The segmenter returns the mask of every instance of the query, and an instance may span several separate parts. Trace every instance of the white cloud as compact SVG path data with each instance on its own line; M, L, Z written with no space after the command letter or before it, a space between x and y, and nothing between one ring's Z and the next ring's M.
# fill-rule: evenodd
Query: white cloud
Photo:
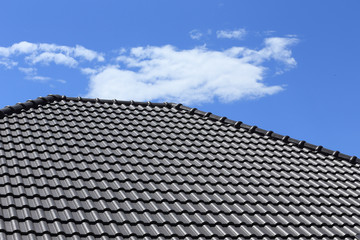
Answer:
M118 56L119 66L106 66L97 71L83 71L91 75L88 96L92 97L111 98L142 101L159 100L188 103L210 102L216 99L226 102L247 98L260 97L273 94L282 90L282 86L267 86L263 81L266 67L262 64L266 61L273 60L280 62L288 68L295 66L296 62L291 56L291 52L288 48L291 44L295 43L297 39L285 38L267 38L265 42L265 47L257 51L242 47L234 47L224 51L216 51L203 48L196 48L188 50L178 50L169 45L161 47L142 47L132 48L129 55Z
M235 30L221 30L216 32L217 38L237 39L241 40L242 39L243 39L246 34L247 33L245 29L237 29Z
M25 74L25 79L30 80L32 80L40 82L45 82L51 79L50 77L46 77L37 75L37 70L36 68L32 68L20 67L18 69Z
M23 41L23 42L16 43L12 45L9 49L10 50L10 54L29 54L37 50L37 46L36 44Z
M27 76L26 79L33 80L41 82L45 82L51 79L50 77L38 76Z
M65 84L67 83L67 81L62 79L57 79L59 80L55 80L60 83Z
M44 52L43 53L36 55L31 55L27 57L25 59L33 64L42 63L46 65L47 65L52 62L53 62L56 64L63 65L71 67L75 67L78 63L74 58L69 56L62 53Z
M18 69L22 72L28 75L33 75L37 73L37 69L35 68L31 68L19 67Z
M77 45L73 50L74 52L74 56L78 57L82 57L87 60L90 61L95 60L95 59L100 62L106 61L103 55L96 52L92 50L87 49L82 46Z
M24 59L28 61L32 64L40 63L45 64L53 63L67 66L71 67L75 67L81 60L90 61L94 61L103 62L105 59L103 54L87 49L83 46L77 45L75 47L63 46L54 44L42 43L32 43L24 41L22 42L16 43L8 47L0 47L0 57L3 57L1 62L8 63L12 61L11 59L17 57L21 55L25 55ZM10 67L12 66L8 64Z
M83 74L88 75L93 75L97 73L98 71L96 69L88 68L82 68L80 69Z
M9 54L9 49L4 47L0 47L0 56L5 57L7 57Z
M201 38L203 34L198 30L195 29L189 32L191 38L195 40L200 40L200 38Z
M296 62L292 55L290 46L298 41L295 37L277 38L266 38L262 49L256 50L245 47L232 47L222 51L208 49L204 46L191 49L177 49L171 45L159 46L136 47L127 50L123 49L111 52L112 56L105 60L104 55L79 45L73 47L44 43L19 42L7 47L0 47L0 65L8 69L15 67L24 74L25 79L41 82L53 82L66 83L66 81L51 77L42 76L37 72L50 64L61 65L77 69L89 79L89 91L87 96L94 97L144 101L162 101L181 102L187 104L209 102L216 100L227 102L247 98L254 98L274 94L282 90L282 86L268 84L264 80L269 71L267 62L271 61L277 63L276 74L281 74L290 68L296 66ZM201 33L194 30L193 35L195 39L202 37ZM232 31L230 35L237 37L241 35Z
M6 69L10 69L18 65L19 64L15 61L10 60L10 59L3 58L1 59L0 60L0 65L4 66Z
M6 57L10 57L11 55L20 54L27 54L31 53L36 50L36 44L31 43L27 42L18 42L20 43L16 43L9 47L0 47L0 56Z
M262 63L271 59L281 62L289 67L295 67L296 63L295 59L291 56L293 52L288 48L299 41L295 38L286 38L274 37L272 38L266 38L264 44L265 42L265 47L257 51L242 47L234 47L226 50L227 54L234 57L241 57L245 61L250 62L257 65Z

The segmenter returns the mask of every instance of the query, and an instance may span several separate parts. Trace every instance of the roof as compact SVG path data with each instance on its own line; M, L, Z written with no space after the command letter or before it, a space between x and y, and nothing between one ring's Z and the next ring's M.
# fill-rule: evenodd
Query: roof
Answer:
M354 239L360 232L360 159L245 124L177 104L77 98L52 95L0 109L0 239L65 239L70 237L74 239L233 239Z

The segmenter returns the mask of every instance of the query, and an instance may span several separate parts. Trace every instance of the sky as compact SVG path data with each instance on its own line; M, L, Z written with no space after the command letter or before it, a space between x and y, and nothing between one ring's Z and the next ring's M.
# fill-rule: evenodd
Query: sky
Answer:
M154 1L144 0L121 1L111 0L104 1L84 0L22 1L15 0L0 2L0 108L50 94L111 99L162 102L166 101L179 103L278 133L344 153L360 157L359 137L360 133L360 26L360 2L356 0L339 1L327 0L312 1L264 0L247 1L241 0Z

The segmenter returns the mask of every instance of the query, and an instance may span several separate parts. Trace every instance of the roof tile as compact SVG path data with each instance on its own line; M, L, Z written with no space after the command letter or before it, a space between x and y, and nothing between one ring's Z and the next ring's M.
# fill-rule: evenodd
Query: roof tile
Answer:
M103 100L63 97L55 95L41 98L10 108L1 109L0 130L0 237L11 239L50 239L56 236L60 239L70 238L77 239L172 239L208 239L212 238L243 239L327 238L337 239L352 238L360 232L360 193L359 189L360 171L355 158L317 146L218 116L180 105Z

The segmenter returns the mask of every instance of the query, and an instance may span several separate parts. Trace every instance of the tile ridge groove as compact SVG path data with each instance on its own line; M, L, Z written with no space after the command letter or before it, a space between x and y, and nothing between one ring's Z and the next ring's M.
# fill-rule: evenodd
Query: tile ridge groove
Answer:
M202 182L200 183L196 183L188 181L182 181L184 182L174 180L170 181L160 180L156 181L154 180L146 180L139 178L140 179L132 180L128 179L124 180L117 180L117 181L121 183L129 182L133 183L154 184L163 184L161 183L183 185L187 184L193 186L217 186L216 183L206 183ZM66 176L66 177L42 175L43 176L31 176L35 179L42 179L40 178L64 180L69 179L76 181L79 180L89 180L82 177ZM190 192L192 191L200 194L205 193L211 195L215 193L223 195L224 193L216 188L212 191L208 189L199 191L201 190L182 191L185 192ZM241 183L246 187L275 186L279 186L274 184L257 184L250 182L248 183ZM287 186L283 184L279 184L284 188L289 189L289 194L299 194L290 191L294 191L290 188L299 188L298 192L303 192L301 185L300 187L293 185ZM334 187L330 186L326 187L322 186L318 189L334 190L349 189L341 186ZM91 188L85 185L78 187L63 187L63 189L70 189L70 188L91 190ZM231 195L243 194L242 190L233 190L227 194ZM116 182L116 180L111 181L110 179L105 178L99 179L93 180L97 182L105 181L112 182ZM12 175L8 173L5 173L0 176L7 176L9 177L14 176L25 177L21 174ZM0 187L5 187L8 185L15 187L19 185L5 183L1 183ZM236 186L236 184L230 183L218 183L218 185L226 186L231 185ZM99 188L98 191L117 190L112 187L108 187L103 190ZM54 189L58 187L57 185L46 184L50 189ZM18 184L29 187L38 185L34 183L29 184ZM305 196L310 195L317 195L311 192L313 191L308 189L308 193L304 193ZM261 194L270 194L270 192L262 191ZM277 179L287 179L285 178L279 178ZM171 192L177 193L175 190ZM76 169L80 172L82 170ZM164 173L159 175L165 175ZM236 183L240 185L240 182ZM349 196L352 194L346 194ZM350 188L351 189L355 188Z
M233 166L232 167L226 166L219 167L215 166L205 166L207 165L198 166L192 165L194 166L183 166L186 168L191 168L202 169L202 168L211 170L212 169L223 170L221 169L231 170L233 169L241 171L243 169L245 169L250 170L254 168L249 168L245 166L241 167ZM172 166L178 166L180 165L169 163L170 164L158 163L153 163L147 162L149 163L136 162L138 163L120 163L123 165L130 164L134 166L140 165L145 166L163 166L167 167ZM49 158L44 159L47 160L52 160L55 162L63 161L67 162L71 162L73 161L77 163L79 163L83 160L56 160ZM214 159L210 159L206 160L198 158L194 159L197 160L201 162L208 161L212 162L216 162L216 160ZM35 152L41 153L45 153L48 151L44 150L40 151L36 150L30 150L28 151L32 153ZM83 156L100 156L100 154L88 153L87 154L83 154ZM162 159L165 157L159 157L156 156L147 158L148 159ZM91 161L87 161L85 162L92 163L98 163L97 159ZM303 170L292 170L292 172L297 173L303 172ZM315 166L317 165L309 163L305 165L308 166ZM305 164L303 163L301 164L294 164L292 165L298 166L302 166ZM71 154L73 153L69 150L63 153L69 154L67 153ZM111 165L116 165L115 161L107 164ZM19 157L17 158L23 160L28 158L25 157ZM238 160L227 160L225 161L231 162L235 162ZM216 176L222 175L220 174L216 175L214 174L210 174ZM259 156L260 158L259 154L254 156ZM254 169L261 170L257 168L256 168ZM305 173L312 172L310 171L309 171ZM229 175L224 175L227 176L231 176ZM143 160L143 157L139 157L142 158ZM157 149L156 152L158 151Z
M219 216L220 215L231 216L232 214L237 215L243 214L234 210L223 212L211 210L204 211L196 210L191 211L185 210L164 210L159 208L155 210L145 209L141 210L135 209L120 209L124 213L131 213L142 214L146 213L155 214L160 213L166 215L176 214L178 215L187 214L191 216L197 214L206 216L207 215ZM81 206L76 208L72 208L68 206L64 206L63 208L58 207L55 205L51 206L37 205L36 206L24 205L19 206L14 203L11 203L6 205L2 205L2 209L9 209L13 208L21 210L24 208L28 208L31 212L40 208L44 211L49 211L53 210L58 211L67 211L74 212L78 210L81 210L87 213L95 211L99 213L104 213L108 212L113 213L117 213L120 211L117 209L113 209L110 207L99 209L93 206L86 208ZM257 212L246 210L243 211L250 216L260 215L265 216L269 215L274 216L280 215L285 216L293 215L291 216L299 216L302 214L309 217L314 216L320 217L324 215L328 217L339 216L343 216L336 213L317 213L311 212L307 213L299 212L301 213L296 213L288 211L287 213L281 212L273 212L269 211L263 212ZM313 206L320 207L324 206L331 207L339 207L334 204L330 205L326 203L318 204L318 206L311 204L295 204L292 203L284 205L288 206ZM259 203L263 206L270 205L278 206L284 204L282 203L277 204L271 203ZM252 206L252 207L257 206L259 202L255 203L251 202L246 202L246 204ZM345 214L345 216L350 217L357 216L354 212L350 214ZM136 202L144 202L146 201L140 200ZM126 201L118 201L120 204ZM204 204L200 202L199 204Z
M109 162L108 165L114 166L118 164L123 165L130 165L135 166L142 165L140 166L170 167L174 166L177 167L181 165L174 164L168 163L170 164L156 163L149 162L145 163L141 162L133 163L128 163L130 162L125 163ZM182 166L188 169L194 168L199 169L205 169L210 170L215 168L220 171L224 169L227 170L233 170L233 169L241 171L243 169L250 170L255 168L251 167L247 167L245 166L241 168L237 167L212 167L204 165L202 166ZM235 174L231 173L227 174L219 173L218 174L212 173L202 173L200 172L196 174L188 172L190 173L182 174L180 175L191 175L196 177L199 176L213 176L217 177L222 176L228 177L233 176L239 177L242 174ZM59 162L63 161L67 163L74 162L79 164L84 160L55 160L51 158L47 158L43 161L52 160L55 162ZM53 169L69 169L65 167L60 168L52 167L45 167L41 167L46 170ZM275 179L294 179L293 177L287 177L284 176L280 177L275 177ZM90 164L95 163L100 164L96 159L91 161L85 161ZM292 170L293 173L298 173L303 172L302 170ZM20 161L28 158L24 157L19 159ZM305 166L316 166L313 164L309 164ZM263 176L253 176L259 178L263 178ZM110 170L103 170L103 172L112 171ZM171 173L165 174L176 175L175 173ZM256 168L255 169L260 171L262 169ZM302 164L297 164L294 166L299 166ZM305 178L301 178L297 178L298 179L307 179ZM357 180L349 181L350 182L354 182ZM234 162L233 160L228 162ZM35 168L34 166L29 168ZM310 173L311 171L305 172ZM215 161L214 159L210 161ZM131 171L136 171L135 169ZM196 159L200 161L200 159ZM81 170L84 171L86 170ZM2 173L5 174L7 173Z
M120 199L116 197L107 197L99 198L95 199L89 196L82 197L75 195L71 196L67 196L64 194L57 196L49 194L45 195L44 194L36 193L32 194L31 196L25 193L15 194L10 192L7 194L2 194L0 191L0 197L5 197L9 196L16 197L28 197L28 199L34 199L38 198L41 200L45 200L50 198L55 201L59 201L65 198L67 200L73 201L74 200L85 201L90 200L96 202L103 201L107 203L117 202L120 203L124 203L128 201L132 203L136 203L140 202L145 203L153 203L160 204L165 203L172 204L176 203L185 204L195 204L209 205L213 204L230 205L228 206L236 205L240 205L247 204L251 206L256 206L260 204L264 205L285 206L302 206L309 207L313 206L318 207L342 207L342 204L314 203L303 203L283 202L279 201L275 202L264 202L260 200L256 201L229 201L223 200L219 201L213 199L209 201L189 199L184 200L169 198L156 199L150 198L147 199L139 197L135 199L131 197L125 197ZM210 210L207 211L215 215L217 212ZM346 214L346 216L352 216L356 213ZM276 196L282 196L281 194L277 195L271 194ZM310 215L316 215L318 214L311 213ZM269 197L270 194L264 195ZM334 215L340 216L337 214L331 214ZM284 196L290 196L289 194ZM140 192L135 190L135 192ZM254 213L249 213L250 215ZM281 213L285 215L287 214Z
M248 192L244 193L243 191L229 192L211 192L205 190L201 191L197 190L174 190L170 189L164 190L154 190L144 188L142 189L130 189L123 187L119 187L118 191L120 190L127 193L131 192L144 193L162 193L166 194L168 193L179 194L183 193L188 194L194 194L214 196L223 196L228 195L235 196L239 195L244 196L256 196L260 195L265 196L290 196L299 197L303 196L308 197L320 197L321 195L314 191L306 193L300 192L296 193L292 192L285 193L261 192L254 193L252 192ZM77 190L81 190L85 189L90 190L88 186L79 187L71 186L66 187L45 185L39 186L36 184L24 184L22 183L17 185L13 184L2 184L1 188L5 188L8 186L13 188L21 186L25 188L28 187L33 187L37 186L39 190L48 188L54 190L61 188L62 189L68 190L72 189ZM56 198L60 198L62 196L69 199L88 199L97 200L90 196L81 196L83 197L75 196L69 197L64 193L58 195L57 197L51 194L37 193L32 196L38 196L39 198L43 198L51 196L55 199ZM241 204L241 201L232 199L234 201L224 200L216 200L212 199L211 202L221 204L225 203L230 204L234 204L238 203ZM103 197L104 201L108 202L118 198L115 195L110 197ZM103 190L98 188L94 188L101 192L105 191L105 192L112 188L109 187ZM133 181L118 181L121 183L127 182L136 183L141 181ZM69 177L69 179L74 180L78 180L83 178L80 178ZM20 196L27 196L29 195L25 192L18 195ZM8 195L0 193L0 197L5 197ZM194 203L194 200L187 199L186 201ZM206 202L202 200L198 200L198 202ZM335 195L327 194L330 196L334 196ZM178 198L176 201L181 202ZM326 190L331 189L326 187ZM338 188L331 188L332 189L340 189ZM246 186L252 185L251 183ZM348 198L353 196L347 196Z
M292 143L296 145L300 148L307 148L317 153L321 153L326 155L330 155L340 159L345 160L353 164L360 163L360 159L356 156L352 156L341 153L338 151L331 150L324 147L320 145L319 146L308 143L305 141L292 138L286 135L277 134L272 131L268 131L260 128L256 126L247 125L240 121L236 121L228 119L226 117L213 114L209 112L204 112L199 110L195 108L190 108L179 103L171 105L176 109L186 111L190 114L196 114L202 117L205 117L209 119L223 123L228 124L238 129L242 128L246 130L250 133L254 133L258 134L262 136L267 136L275 140L280 140L286 143Z
M164 220L160 222L153 220L147 222L143 220L137 220L137 222L133 222L129 220L124 220L120 222L113 219L106 222L100 219L96 220L91 220L85 219L81 220L69 219L65 221L59 217L55 217L51 220L43 216L36 219L28 216L21 218L17 216L13 216L9 217L0 216L0 220L10 221L15 220L19 222L25 222L31 219L33 223L38 223L44 221L48 223L52 223L59 222L63 224L73 223L76 224L88 223L90 225L95 225L100 223L104 225L109 225L113 224L122 226L128 224L131 226L135 226L140 224L146 226L154 225L158 226L162 226L169 225L173 227L179 226L184 226L186 227L195 225L196 227L207 226L213 227L217 226L226 227L239 227L244 226L251 227L255 226L260 227L270 226L271 227L275 227L279 226L286 227L292 226L293 227L307 226L326 227L342 227L347 226L352 227L356 226L356 223L348 224L342 224L335 222L331 224L323 222L319 224L305 224L301 222L297 223L289 222L285 224L280 222L272 223L266 222L262 223L254 221L253 223L247 223L243 222L239 223L231 222L224 223L220 222L213 222L208 221L198 222L194 221L182 222L178 220L178 222L168 220Z
M78 232L67 233L63 230L56 233L47 230L40 232L34 230L30 230L26 232L17 229L10 231L0 228L0 233L4 233L8 235L18 234L28 236L29 234L33 234L36 236L40 236L49 235L52 237L57 237L61 236L72 237L76 236L83 237L94 237L98 238L105 237L117 237L130 238L134 237L143 239L146 238L157 239L161 238L166 239L186 239L193 238L200 239L198 238L209 239L236 239L238 240L240 236L242 240L243 239L259 239L259 235L256 234L244 235L239 234L235 236L228 233L219 235L213 233L210 235L201 234L195 235L188 233L181 235L174 233L169 234L159 233L156 235L148 234L150 233L140 234L133 233L127 234L122 232L118 232L113 235L106 232L101 233L97 234L90 232L82 234ZM284 237L284 235L278 234L263 234L260 239L280 239ZM295 235L289 234L285 236L286 238L297 239L304 239L303 235ZM331 239L335 236L333 235L328 235L324 234L326 235L321 236L322 238ZM344 234L341 238L349 238L355 236L348 234ZM319 236L315 234L312 234L306 237L310 238Z
M195 183L188 181L179 181L175 180L169 181L141 180L143 179L133 180L126 180L108 179L104 177L95 179L96 182L100 182L104 180L111 182L119 181L120 182L125 182L127 181L148 183L154 181L153 183L160 183L164 182L169 183L176 183L180 185L187 183L190 185L196 185L194 184L204 185L208 184L209 185L216 186L216 184L224 185L225 186L232 185L236 186L240 181L236 183L207 183L201 182ZM117 174L122 173L131 174L133 173L155 175L157 174L162 175L167 175L176 176L176 173L158 173L145 171L141 172L137 170L117 170L109 169L105 170L100 168L100 170L104 173L112 172ZM45 176L45 178L56 178L60 180L64 180L68 178L75 180L80 180L78 179L87 180L89 179L83 177L77 176L78 177L70 176L54 176L45 174L40 176L31 176L36 179L40 179ZM190 172L185 174L179 174L184 176L189 175L196 177L201 176L209 177L210 176L218 177L221 176L229 177L234 176L239 177L236 175L232 175L210 174L212 173L206 174L200 173L194 174ZM250 182L242 184L245 186L253 186L257 187L262 186L282 186L290 188L291 187L297 187L294 185L288 186L284 184L277 185L273 184L255 183ZM53 170L71 170L67 167L58 167L50 166L52 167L34 166L28 166L29 168L34 169ZM273 178L278 180L283 179L290 180L295 178L283 176L277 176ZM256 179L270 179L269 177L257 176L252 176ZM343 187L321 187L328 189L346 189ZM6 172L0 175L1 176L12 176L12 175ZM79 172L85 172L88 170L84 169L76 168ZM17 173L13 176L24 176L20 173ZM91 169L87 171L98 172L98 170ZM295 180L306 180L306 178L300 178L300 177ZM299 173L303 171L299 170L297 171L292 171L295 173ZM120 164L123 165L135 165L133 164ZM248 171L254 168L246 168ZM355 178L354 180L348 182L356 182ZM4 184L0 184L1 188ZM71 162L70 160L65 162ZM4 165L0 165L1 168ZM116 165L114 164L108 164L111 165ZM13 165L16 166L21 166L19 165ZM222 170L221 168L218 170ZM346 188L349 189L349 187Z

